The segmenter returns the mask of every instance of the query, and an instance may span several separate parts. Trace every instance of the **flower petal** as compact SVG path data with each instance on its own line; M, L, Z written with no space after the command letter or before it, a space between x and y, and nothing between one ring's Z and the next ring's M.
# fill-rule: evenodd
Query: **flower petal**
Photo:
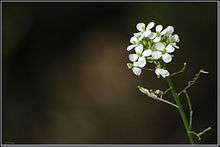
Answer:
M141 54L143 51L143 45L141 44L135 47L135 51L137 54Z
M179 49L179 46L175 45L173 46L178 49Z
M170 54L166 53L162 55L162 58L165 63L168 63L172 61L172 58Z
M155 38L154 38L153 42L155 42L155 43L160 41L161 39L161 37L159 36Z
M163 54L159 51L153 51L152 54L152 58L156 60L160 58L162 55Z
M151 55L152 54L152 50L148 49L146 50L141 54L145 57L147 57Z
M178 47L175 42L170 44L177 49L179 49L179 45Z
M136 26L137 30L143 32L145 29L145 24L143 23L138 23Z
M176 34L172 36L174 37L173 38L175 42L179 42L180 40L178 35Z
M138 55L136 54L129 54L129 60L133 62L134 62L138 59Z
M154 27L155 23L154 22L150 22L150 24L149 22L146 28L148 29L152 29Z
M133 49L136 45L130 45L127 47L127 51L129 51Z
M133 33L134 36L138 38L139 37L142 35L142 32L137 32L139 33Z
M139 76L141 73L141 69L137 67L133 67L132 70L135 75Z
M147 30L148 28L149 30L153 28L155 24L154 22L149 22L147 26Z
M174 47L170 44L166 47L166 52L171 53L175 51Z
M157 25L156 28L156 32L161 32L163 28L163 26L161 25Z
M151 32L152 31L148 30L144 32L144 36L147 37L149 37L151 33Z
M166 34L168 29L167 28L165 29L159 34L164 35Z
M168 71L164 69L161 69L160 73L163 78L164 78L170 75Z
M169 26L165 29L167 29L166 34L167 36L171 35L174 31L174 30L173 26Z
M146 59L143 57L139 57L137 62L137 66L141 68L143 68L146 64Z
M145 36L145 34L143 32L139 38L140 42Z
M165 45L163 43L159 42L155 44L155 49L158 50L163 51L165 49Z
M148 37L150 37L148 38L152 40L153 39L156 37L156 33L152 32L151 33Z
M133 62L133 66L136 67L138 67L138 62L136 61L137 62Z
M160 68L156 68L155 73L158 77L159 76L161 71L161 69Z
M130 43L134 44L138 43L138 41L137 37L133 36L132 38L131 36Z

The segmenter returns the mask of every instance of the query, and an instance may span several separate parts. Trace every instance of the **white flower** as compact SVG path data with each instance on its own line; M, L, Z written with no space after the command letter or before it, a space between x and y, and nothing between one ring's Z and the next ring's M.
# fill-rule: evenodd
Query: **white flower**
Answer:
M179 42L180 40L178 35L176 34L172 36L171 39L172 42Z
M163 64L171 62L173 57L172 53L176 50L174 49L179 49L179 45L178 47L177 44L180 40L178 35L176 34L173 35L174 30L174 26L169 26L165 28L161 25L156 25L155 30L154 32L152 29L155 25L155 23L151 22L147 24L141 22L136 25L136 30L137 28L138 32L132 34L135 35L131 37L130 40L131 45L127 46L127 50L130 51L133 49L135 50L135 53L131 53L128 58L131 62L127 68L132 69L133 73L138 76L142 73L142 69L146 66L147 62L152 63L156 63L157 68L156 66L155 73L159 76L166 77L170 75L168 71L164 68L167 67ZM164 63L158 62L154 62L154 60L162 60Z
M145 57L147 57L151 55L152 51L149 49L144 50L144 49L143 45L138 45L140 46L135 47L135 52L137 53L133 54L129 54L129 60L133 62L132 69L133 73L138 76L141 74L142 70L141 68L142 68L146 65L146 61Z
M135 36L131 37L130 42L131 43L133 44L131 46L130 44L127 48L127 51L129 51L133 49L134 48L139 47L137 46L142 46L142 44L139 44L139 40L138 37Z
M172 58L172 56L168 53L171 53L175 51L174 47L171 45L167 45L165 48L165 45L163 43L159 42L155 44L155 47L156 51L153 51L152 54L152 58L156 60L162 57L162 60L166 63L167 63L171 62Z
M166 34L167 30L168 29L164 29L163 31L163 26L161 25L157 25L156 28L156 33L152 33L154 34L150 37L153 39L153 42L159 42L161 40L161 36Z
M168 39L170 43L170 45L171 45L176 48L179 49L179 46L176 45L176 42L179 42L180 40L178 35L176 34L174 35L170 35L168 38Z
M154 22L150 22L150 24L149 22L147 26L143 23L138 23L136 26L137 30L141 32L141 34L141 35L140 34L140 33L138 34L135 35L139 35L140 35L139 38L140 36L140 39L143 39L143 37L149 37L150 33L151 35L151 30L155 25L155 23Z
M134 61L133 64L132 70L135 75L139 76L141 74L142 70L141 68L143 68L146 64L146 59L143 57L138 57L138 59L135 63Z
M138 67L143 68L146 64L146 58L145 60L146 54L149 55L145 52L143 52L144 48L143 49L143 45L139 45L138 47L135 47L135 50L136 54L130 54L129 56L129 60L133 62L135 63L133 63L135 67Z
M157 76L161 76L160 75L164 78L170 75L170 74L167 70L160 68L156 68L155 72Z

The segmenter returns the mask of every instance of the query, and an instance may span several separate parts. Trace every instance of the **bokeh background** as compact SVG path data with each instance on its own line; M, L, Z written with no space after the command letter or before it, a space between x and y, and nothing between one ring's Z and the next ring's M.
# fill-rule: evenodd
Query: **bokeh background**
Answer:
M217 60L216 3L138 3L132 2L130 3L3 3L3 139L4 143L148 143L156 144L177 143L188 143L179 115L171 106L162 103L158 103L147 97L137 90L137 84L148 88L157 89L166 89L166 82L156 79L155 73L145 72L139 77L134 76L131 70L127 69L128 55L127 48L132 33L136 31L135 27L138 22L148 22L152 21L165 26L172 25L175 29L175 33L179 34L181 40L179 44L181 49L176 51L174 60L169 66L170 71L176 71L182 67L183 61L188 63L187 70L181 75L176 77L174 81L180 91L201 67L211 73L200 77L198 81L189 91L194 111L193 129L200 131L210 125L213 129L205 135L201 143L216 144L217 132Z

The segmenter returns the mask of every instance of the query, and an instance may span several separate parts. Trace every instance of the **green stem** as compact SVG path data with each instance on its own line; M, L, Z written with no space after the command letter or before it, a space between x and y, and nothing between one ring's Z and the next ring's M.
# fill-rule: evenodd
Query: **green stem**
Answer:
M204 134L208 131L212 129L213 128L209 127L207 128L201 132L197 134L200 136Z
M186 115L184 111L178 95L177 94L174 86L169 76L166 78L166 79L168 83L168 84L171 89L172 96L173 96L178 107L178 110L180 115L185 128L185 130L187 134L189 140L192 145L194 143L191 133L188 132L190 131L189 128L188 121L186 117Z
M158 100L165 103L175 107L178 108L178 106L174 104L173 103L168 101L161 98L160 99L156 99Z
M190 113L189 126L189 130L193 129L192 128L192 118L193 114L192 105L188 94L186 90L184 91L188 104Z

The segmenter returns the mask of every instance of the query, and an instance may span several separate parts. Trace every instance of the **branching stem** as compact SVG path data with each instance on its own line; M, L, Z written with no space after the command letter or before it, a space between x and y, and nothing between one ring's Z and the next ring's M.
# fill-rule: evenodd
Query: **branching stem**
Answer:
M171 74L171 77L181 73L185 70L186 66L186 61L183 65L183 68L182 66L181 70L178 71Z
M179 96L185 91L189 88L194 84L195 84L195 83L199 77L201 73L206 74L208 74L208 72L201 69L196 75L195 73L195 76L192 81L189 81L187 86L181 91L179 92L178 96Z
M187 131L192 134L193 134L198 137L198 140L201 140L201 136L207 132L208 131L212 129L213 128L209 127L205 129L201 132L200 133L196 133L195 131Z
M165 90L163 94L164 95L170 91L172 89L170 88L169 88Z
M167 77L166 79L168 84L171 89L172 94L175 100L178 107L178 110L180 115L185 129L189 140L192 145L194 143L193 138L190 132L188 131L190 131L189 128L188 121L186 117L186 115L183 109L183 107L180 101L179 97L176 92L175 88L172 82L170 77Z
M176 108L178 108L178 106L169 101L162 98L162 94L161 97L159 97L155 94L151 92L147 89L140 86L138 86L138 88L141 92L145 94L149 97L155 100L160 101L164 103L168 104L175 107Z

